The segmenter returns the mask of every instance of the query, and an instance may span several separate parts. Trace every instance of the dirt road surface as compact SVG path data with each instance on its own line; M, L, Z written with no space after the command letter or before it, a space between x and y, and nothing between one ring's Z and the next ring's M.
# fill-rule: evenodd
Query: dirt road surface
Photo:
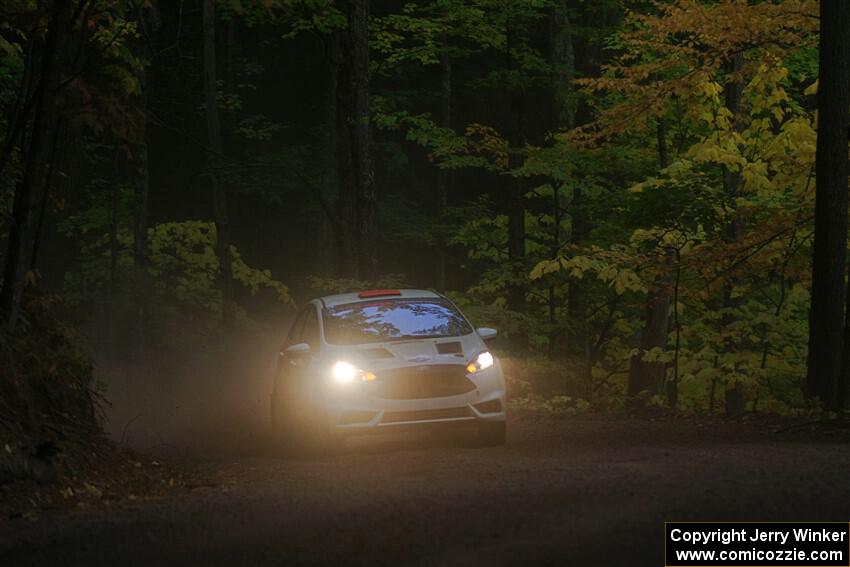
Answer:
M850 444L838 439L760 431L746 425L703 425L673 421L650 422L621 418L600 417L515 422L505 447L476 448L462 442L435 441L428 436L409 435L358 439L345 453L317 460L274 458L248 445L243 452L209 456L198 465L215 468L227 482L148 502L127 503L104 510L55 514L33 523L18 520L0 531L0 565L83 565L87 566L178 565L548 565L663 566L663 521L668 520L797 520L848 521L850 517Z

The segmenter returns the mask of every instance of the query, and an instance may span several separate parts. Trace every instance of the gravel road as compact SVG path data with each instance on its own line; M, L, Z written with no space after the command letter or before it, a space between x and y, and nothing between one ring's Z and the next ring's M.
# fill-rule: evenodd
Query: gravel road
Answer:
M272 458L268 456L220 455L197 464L215 469L226 482L154 501L124 504L105 510L56 514L32 523L21 520L0 530L0 565L105 565L277 565L300 564L405 565L545 565L662 566L664 520L815 520L848 521L850 514L850 444L839 439L761 432L745 424L724 425L595 417L512 422L506 447L480 448L413 435L358 439L345 453L318 460Z

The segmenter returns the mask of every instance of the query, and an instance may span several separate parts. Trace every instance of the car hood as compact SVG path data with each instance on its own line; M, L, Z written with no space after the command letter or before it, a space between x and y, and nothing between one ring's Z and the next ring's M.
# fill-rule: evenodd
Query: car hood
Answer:
M376 371L415 365L450 364L464 365L474 356L486 348L482 340L474 333L465 336L428 339L416 339L392 341L353 346L337 346L331 345L328 351L329 356L347 360L369 370Z

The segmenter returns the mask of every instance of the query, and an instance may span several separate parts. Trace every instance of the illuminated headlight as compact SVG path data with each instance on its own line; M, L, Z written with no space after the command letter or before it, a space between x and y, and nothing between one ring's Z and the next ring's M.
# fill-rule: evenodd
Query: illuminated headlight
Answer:
M335 382L342 384L357 382L368 382L376 379L375 374L361 369L348 362L342 361L338 361L332 368L332 376Z
M346 362L340 361L335 364L333 368L332 373L334 380L340 383L346 383L353 382L357 375L357 368L351 364Z
M494 357L488 351L484 351L476 356L467 366L466 369L469 374L474 374L490 367L494 364Z

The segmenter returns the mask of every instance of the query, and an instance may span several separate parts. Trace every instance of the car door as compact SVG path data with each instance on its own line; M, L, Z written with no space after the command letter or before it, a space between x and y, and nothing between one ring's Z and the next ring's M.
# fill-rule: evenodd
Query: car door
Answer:
M318 320L315 306L311 304L301 310L288 338L287 347L303 343L310 345L310 352L292 352L284 349L281 355L279 363L279 385L282 403L290 417L299 420L309 411L316 392L312 391L313 381L309 379L309 371L320 346Z
M300 342L305 343L311 348L309 353L296 356L290 367L293 377L299 388L298 399L303 403L312 404L318 395L316 380L312 379L311 371L314 366L314 362L319 353L321 346L318 317L316 309L312 304L307 309L303 326L300 337Z
M298 375L298 370L295 358L292 353L286 352L289 347L302 342L301 338L303 334L304 327L311 305L299 312L279 352L277 366L273 388L273 397L279 408L281 414L291 418L298 393L297 383Z

